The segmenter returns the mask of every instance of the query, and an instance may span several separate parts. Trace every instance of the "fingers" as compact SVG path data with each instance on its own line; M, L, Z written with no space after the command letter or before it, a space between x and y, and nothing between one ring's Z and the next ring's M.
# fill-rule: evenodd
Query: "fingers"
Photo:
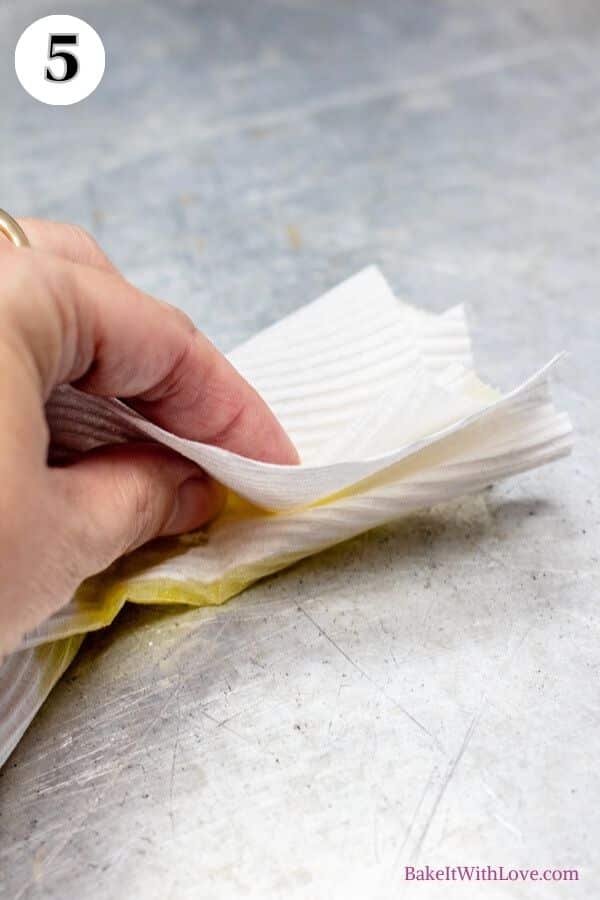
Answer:
M80 550L79 576L84 578L102 569L119 556L159 536L168 536L199 528L213 518L220 510L224 497L223 489L193 464L164 448L149 444L113 446L89 453L67 468L49 470L50 490L58 507L64 510L64 524L69 533L69 543Z
M248 457L281 464L298 462L295 449L265 402L183 313L136 290L116 273L77 264L31 250L17 250L8 246L0 252L12 256L14 264L6 281L7 296L13 298L9 316L21 339L23 352L31 354L45 398L56 384L72 382L92 393L129 399L135 407L160 425L184 437L216 444Z
M47 252L72 262L113 272L117 271L104 252L99 246L93 237L84 229L78 225L46 221L30 218L19 218L19 223L24 230L33 248Z
M125 398L155 422L185 437L214 443L246 456L281 464L298 461L294 448L267 405L183 313L136 290L122 278L91 239L73 227L24 220L33 248L16 249L7 241L0 241L2 288L0 295L0 393L4 399L5 450L1 524L4 555L18 575L0 591L0 619L10 627L0 634L0 652L65 603L82 580L108 566L116 557L159 535L168 535L198 528L220 511L222 490L190 462L157 445L128 445L99 449L62 470L46 466L48 431L43 404L57 384L74 383L95 394Z
M28 490L21 491L18 506L7 505L0 526L3 559L11 562L11 571L17 574L4 580L0 592L0 658L19 644L24 634L31 631L68 601L82 581L106 568L115 558L155 537L169 535L201 527L218 513L224 499L223 489L208 478L194 465L163 448L152 445L120 445L91 453L66 469L34 470L29 473ZM8 527L6 521L9 515L13 526Z
M190 337L186 350L169 369L167 376L149 389L138 394L131 405L149 419L182 436L219 446L247 457L280 464L296 464L300 459L291 441L265 402L237 371L199 331L195 330Z

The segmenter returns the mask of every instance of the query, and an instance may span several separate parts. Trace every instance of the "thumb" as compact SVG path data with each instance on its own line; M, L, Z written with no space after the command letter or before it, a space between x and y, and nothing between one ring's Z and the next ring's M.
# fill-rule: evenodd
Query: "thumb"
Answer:
M93 450L68 467L51 469L49 473L54 480L54 488L74 545L81 555L79 562L84 578L104 568L121 555L156 537L172 535L200 527L216 515L223 503L223 488L207 476L198 466L162 447L150 444L128 444Z

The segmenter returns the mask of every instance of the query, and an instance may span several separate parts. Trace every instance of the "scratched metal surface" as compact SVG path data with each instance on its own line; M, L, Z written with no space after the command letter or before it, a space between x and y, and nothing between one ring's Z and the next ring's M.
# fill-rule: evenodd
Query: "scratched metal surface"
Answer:
M411 885L402 878L404 865L490 864L520 867L580 867L581 881L568 887L568 897L597 897L600 892L598 537L600 206L600 11L594 0L489 2L413 0L247 2L73 2L68 9L96 25L107 47L108 69L98 94L73 109L44 108L23 94L12 73L12 48L25 24L53 10L38 0L4 0L0 12L1 203L10 210L78 221L92 230L132 280L185 308L226 349L372 260L382 265L400 293L431 310L468 303L482 374L507 387L563 346L573 353L557 377L559 399L573 415L579 438L572 459L469 500L367 535L258 585L224 607L202 612L127 610L113 628L90 639L0 775L0 894L8 898L375 898L545 898L559 895L555 885Z

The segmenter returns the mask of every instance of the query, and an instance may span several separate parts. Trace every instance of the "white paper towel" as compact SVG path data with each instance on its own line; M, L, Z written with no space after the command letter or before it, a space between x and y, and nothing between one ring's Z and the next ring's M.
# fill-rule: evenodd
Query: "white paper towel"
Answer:
M110 573L92 580L56 614L26 638L24 647L46 650L24 649L20 655L21 679L29 684L15 719L15 687L11 685L12 727L0 732L0 762L5 757L50 688L66 658L75 654L80 633L109 624L125 601L221 603L258 578L317 551L414 510L480 489L493 481L555 459L571 449L571 427L567 416L554 411L547 374L558 357L518 388L503 396L483 384L472 371L471 349L463 310L460 306L436 317L399 302L378 270L372 266L242 345L229 356L234 365L262 394L294 441L303 462L298 466L279 466L252 461L220 448L180 438L161 429L116 400L93 397L67 386L57 390L48 403L47 414L55 447L82 452L102 444L144 439L156 440L198 463L237 495L203 537L180 540L176 555L163 556L142 551ZM0 722L15 665L14 659L0 668ZM47 641L62 641L60 654L47 652Z

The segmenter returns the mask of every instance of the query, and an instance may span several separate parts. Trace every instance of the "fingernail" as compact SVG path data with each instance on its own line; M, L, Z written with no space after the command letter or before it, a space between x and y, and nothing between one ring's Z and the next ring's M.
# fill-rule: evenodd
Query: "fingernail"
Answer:
M224 489L209 477L195 475L181 484L177 491L175 506L172 515L161 533L166 536L177 534L196 529L210 521L221 510L224 499Z

